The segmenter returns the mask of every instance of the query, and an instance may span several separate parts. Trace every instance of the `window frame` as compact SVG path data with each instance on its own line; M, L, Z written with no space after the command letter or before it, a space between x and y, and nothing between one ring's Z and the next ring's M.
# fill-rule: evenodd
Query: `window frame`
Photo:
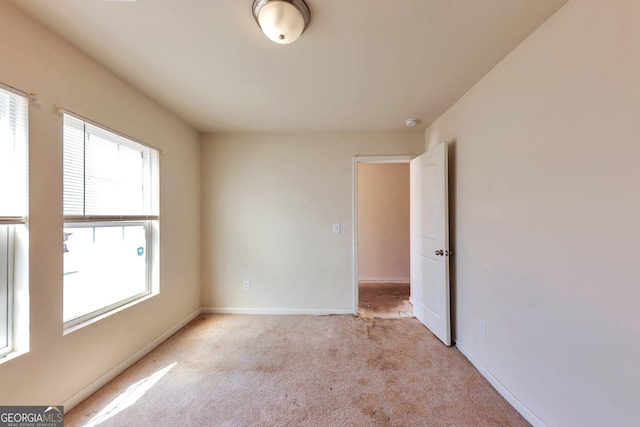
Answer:
M159 293L158 276L159 264L159 257L157 253L159 246L159 199L160 195L159 182L160 156L161 150L132 138L77 114L62 109L63 117L63 129L67 127L64 123L66 116L83 123L83 155L86 159L87 146L91 139L87 137L89 127L96 128L102 133L111 134L114 138L110 143L121 145L138 150L143 154L144 172L148 177L149 193L142 192L142 198L150 197L152 212L140 215L118 215L86 214L86 204L82 215L63 215L64 228L90 228L136 226L143 226L145 230L146 247L145 252L145 290L87 313L65 321L63 308L63 325L65 333L70 332L118 311L124 307L134 304L148 297ZM83 180L88 180L86 161L83 167ZM63 131L63 148L66 141L64 130ZM67 165L63 154L63 168ZM63 190L63 206L66 194ZM83 197L88 197L85 188ZM63 298L65 293L63 276Z
M26 269L28 254L23 247L26 237L22 232L26 228L28 207L29 157L29 99L27 94L10 86L0 83L0 90L3 96L9 95L9 122L14 124L10 129L9 147L13 143L13 156L20 155L22 159L17 165L23 164L22 170L16 170L12 172L23 174L18 180L21 188L14 193L15 200L9 194L9 199L16 203L17 209L10 207L4 214L0 213L0 227L4 236L0 240L2 247L0 261L2 265L1 291L4 295L2 305L0 312L5 311L5 315L0 321L0 325L6 338L0 342L0 357L1 361L7 360L10 354L23 352L28 350L28 344L24 342L29 330L24 327L24 320L28 315L28 309L23 302L16 302L16 295L24 293L27 283L28 272ZM0 190L0 198L7 195ZM14 162L19 157L13 157Z
M100 308L63 322L65 328L70 328L87 322L116 310L133 302L151 295L153 291L152 280L153 271L152 267L153 258L152 230L153 225L151 220L142 220L134 221L129 220L125 221L103 221L65 222L64 229L83 228L101 228L114 227L143 226L145 230L145 290Z
M6 316L0 320L0 328L5 329L6 340L6 344L0 341L0 359L13 351L13 337L14 333L13 329L14 307L14 277L13 273L14 267L14 244L15 224L0 224L0 228L6 229L6 234L6 238L0 236L0 253L6 250L6 265L1 266L6 269L0 278L0 291L6 295ZM5 233L5 230L0 230L0 235ZM3 242L4 238L7 241Z

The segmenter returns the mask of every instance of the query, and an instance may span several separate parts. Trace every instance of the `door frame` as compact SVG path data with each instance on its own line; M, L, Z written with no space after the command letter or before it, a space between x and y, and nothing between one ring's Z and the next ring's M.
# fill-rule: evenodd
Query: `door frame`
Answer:
M353 313L356 317L358 314L358 248L358 163L376 163L380 164L409 163L420 154L414 155L385 155L361 156L357 155L352 158L352 242L353 274L352 280L353 292Z

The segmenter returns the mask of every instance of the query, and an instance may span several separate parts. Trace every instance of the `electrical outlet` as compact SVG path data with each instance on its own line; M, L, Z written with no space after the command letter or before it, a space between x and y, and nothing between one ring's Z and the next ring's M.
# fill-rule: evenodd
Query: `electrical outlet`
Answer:
M479 332L482 336L486 336L486 324L484 320L480 320L479 325Z
M243 291L247 292L250 291L250 281L243 281L242 283L242 287Z

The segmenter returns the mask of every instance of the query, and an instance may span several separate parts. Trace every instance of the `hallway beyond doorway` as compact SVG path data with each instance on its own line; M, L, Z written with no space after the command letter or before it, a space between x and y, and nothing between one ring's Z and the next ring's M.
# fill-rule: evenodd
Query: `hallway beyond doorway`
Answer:
M413 317L413 306L409 303L410 289L409 283L369 283L363 282L358 285L359 289L358 296L358 315L363 318L374 319L374 318L387 319L402 318Z

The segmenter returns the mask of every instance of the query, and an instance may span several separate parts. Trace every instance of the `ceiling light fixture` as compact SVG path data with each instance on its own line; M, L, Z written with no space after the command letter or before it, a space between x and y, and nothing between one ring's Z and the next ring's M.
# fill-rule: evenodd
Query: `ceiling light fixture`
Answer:
M303 0L254 0L252 8L254 17L256 21L266 36L273 41L280 44L290 44L297 40L307 27L310 21L310 12L308 7Z

